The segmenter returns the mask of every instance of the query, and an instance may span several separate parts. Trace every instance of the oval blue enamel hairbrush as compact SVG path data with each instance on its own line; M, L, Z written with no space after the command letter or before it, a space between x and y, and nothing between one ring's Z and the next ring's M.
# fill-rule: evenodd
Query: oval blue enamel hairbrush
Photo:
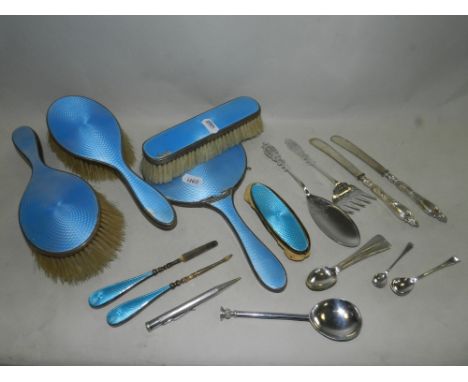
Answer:
M47 113L47 123L51 137L60 148L78 158L109 167L117 172L131 191L138 204L147 217L159 227L165 229L173 229L176 224L176 217L174 209L162 195L134 173L125 162L123 154L121 128L114 115L105 107L99 103L89 98L80 96L65 96L52 103Z
M244 199L252 208L257 214L266 228L275 239L288 258L295 261L301 261L310 256L310 238L303 224L291 208L277 193L267 186L261 183L254 183L248 185L244 193Z
M213 209L222 215L230 224L237 236L243 248L252 269L260 282L268 289L275 292L280 292L286 287L287 281L286 271L279 260L275 256L255 235L243 221L236 210L233 201L233 193L240 184L244 176L247 164L246 155L242 145L236 145L210 160L198 165L183 175L172 180L171 182L152 185L174 203L184 206L204 206Z
M25 238L32 250L39 266L53 279L71 283L82 281L100 272L116 255L116 251L120 248L123 237L123 215L101 195L95 192L87 182L75 175L46 166L43 162L41 147L36 133L29 127L24 126L13 130L12 139L15 146L32 168L32 174L19 206L19 223Z

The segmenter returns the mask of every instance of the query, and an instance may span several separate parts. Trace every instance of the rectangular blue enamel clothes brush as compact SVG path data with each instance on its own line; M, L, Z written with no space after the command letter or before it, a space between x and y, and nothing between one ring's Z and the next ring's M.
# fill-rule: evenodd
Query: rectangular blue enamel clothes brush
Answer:
M151 183L165 183L182 174L199 164L210 159L245 140L255 137L263 131L263 127L260 116L260 104L251 97L238 97L172 127L146 140L143 145L143 157L141 168L144 178Z

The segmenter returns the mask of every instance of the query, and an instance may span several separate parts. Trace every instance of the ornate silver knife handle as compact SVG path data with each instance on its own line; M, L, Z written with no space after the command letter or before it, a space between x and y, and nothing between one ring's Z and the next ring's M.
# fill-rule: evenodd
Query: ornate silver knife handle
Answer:
M442 222L447 222L447 216L440 211L439 207L422 196L416 192L408 185L389 172L386 172L383 176L396 186L399 190L405 193L415 202L416 202L425 213L437 219Z
M368 178L363 174L358 178L366 187L370 189L373 194L386 204L389 209L400 219L404 221L413 226L418 227L419 225L413 213L405 206L401 203L396 200L382 190L378 185L374 183Z
M365 174L341 154L327 143L317 138L310 138L309 143L331 157L366 186L370 189L371 192L385 204L396 217L414 227L418 227L419 225L412 211L401 203L397 201L385 192L377 185L365 176Z
M424 212L430 216L435 218L442 222L447 222L447 216L441 212L437 206L417 193L409 186L390 173L391 172L360 148L350 141L338 135L331 136L332 141L355 155L370 166L382 176L387 179L396 186L399 190L408 195L411 199L417 203Z

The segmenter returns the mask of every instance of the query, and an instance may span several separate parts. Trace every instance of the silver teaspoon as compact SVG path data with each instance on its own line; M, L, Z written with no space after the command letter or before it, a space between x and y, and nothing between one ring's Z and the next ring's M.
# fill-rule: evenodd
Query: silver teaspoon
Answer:
M400 259L414 247L413 243L409 242L397 259L395 260L385 272L383 272L379 273L373 276L372 282L375 287L382 288L386 286L389 272Z
M259 312L250 312L233 310L221 307L220 320L239 317L248 318L271 319L278 319L300 321L309 321L314 329L327 338L337 341L348 341L357 337L362 326L362 318L360 312L356 306L348 301L340 299L332 298L320 302L313 306L309 314L295 314L281 313Z
M427 276L448 266L457 264L461 260L454 256L453 256L441 264L425 272L418 276L414 277L401 277L393 279L391 284L391 288L394 293L399 296L405 296L413 290L415 284L421 279Z
M381 235L376 235L354 253L340 262L336 265L331 267L326 267L317 268L311 271L306 280L306 285L310 290L319 291L325 290L333 286L337 281L337 275L338 273L356 263L374 255L389 249L391 246L385 238Z

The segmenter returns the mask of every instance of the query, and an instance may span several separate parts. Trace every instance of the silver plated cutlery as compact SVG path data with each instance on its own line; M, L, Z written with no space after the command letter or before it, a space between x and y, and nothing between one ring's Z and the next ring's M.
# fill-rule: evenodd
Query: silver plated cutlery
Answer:
M399 179L387 169L361 149L348 140L338 135L331 136L332 141L358 157L385 178L397 187L401 191L407 195L428 215L442 222L447 222L447 216L443 213L440 210L437 206L416 192L408 185Z
M331 298L320 302L313 306L309 314L296 314L282 313L260 312L252 312L233 310L221 307L220 319L243 318L274 319L302 321L308 321L317 332L330 339L337 341L348 341L354 339L359 335L362 325L362 317L360 312L354 304L345 300L335 298Z
M317 165L296 141L288 138L284 141L288 148L302 159L309 165L314 168L330 181L334 184L332 201L342 209L349 214L358 211L371 203L371 200L376 200L375 196L366 193L357 187L337 180L327 172Z
M306 280L306 286L310 289L316 291L322 291L330 288L336 284L338 273L351 266L361 261L386 250L390 249L391 245L382 235L376 235L354 253L334 266L330 267L326 266L315 269L311 271Z
M411 210L400 202L396 200L385 192L376 184L367 177L364 172L360 171L357 167L327 143L317 138L311 138L309 143L331 157L367 187L376 197L380 199L395 216L402 221L407 223L412 226L417 227L420 226Z
M388 275L390 271L398 261L412 249L414 245L410 241L406 246L402 252L398 257L390 266L386 271L378 273L374 276L372 280L372 284L376 287L381 288L385 287L387 285Z
M449 266L454 265L460 262L460 258L453 256L441 264L417 276L413 277L401 277L393 279L391 284L391 288L394 293L399 296L405 296L411 292L418 281L428 276L433 273L442 269Z
M307 187L296 175L292 173L289 167L274 146L268 143L263 143L262 148L266 156L277 164L282 169L290 175L303 190L306 196L309 212L312 218L317 225L329 238L342 245L352 247L358 246L360 242L360 234L356 225L349 215L337 206L325 198L311 194Z

